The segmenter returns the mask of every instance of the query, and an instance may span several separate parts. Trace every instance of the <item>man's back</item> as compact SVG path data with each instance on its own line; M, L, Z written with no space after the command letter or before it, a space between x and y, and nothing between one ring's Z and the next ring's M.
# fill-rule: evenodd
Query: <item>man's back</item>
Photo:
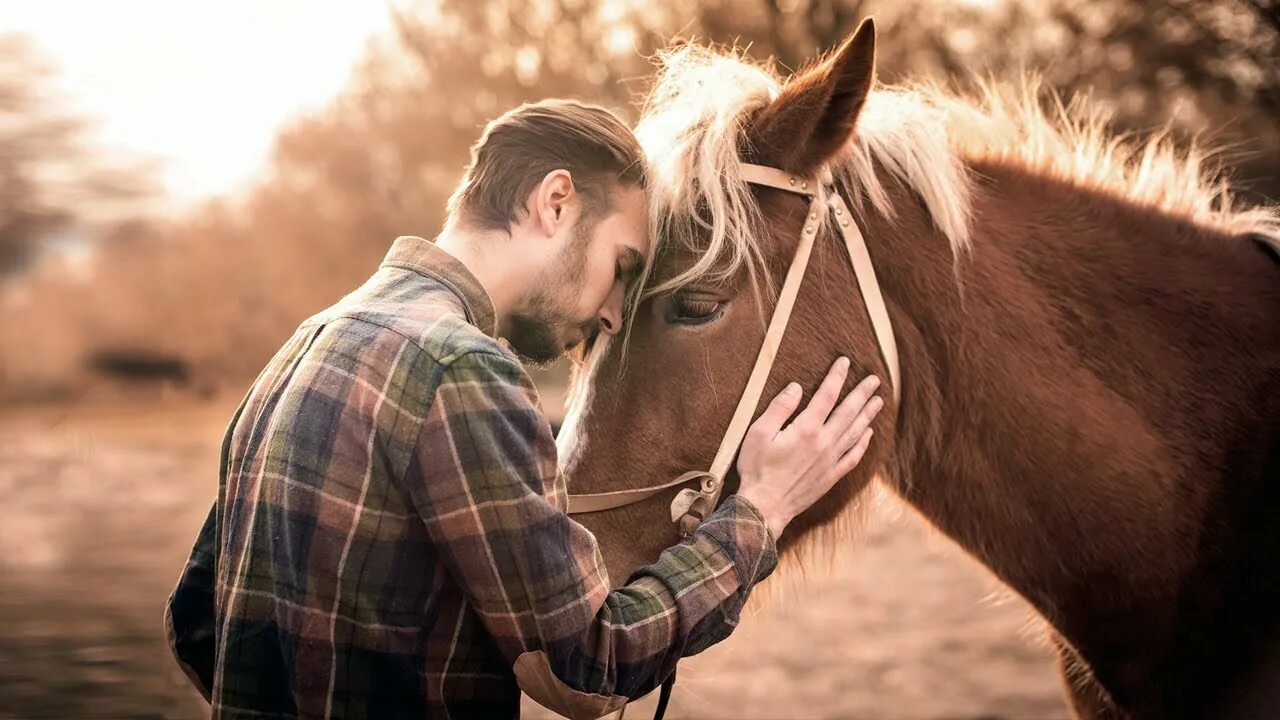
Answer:
M492 648L484 652L484 633L440 563L412 496L403 486L430 405L449 362L470 352L508 353L476 326L494 322L477 288L456 288L457 279L424 274L420 253L430 253L436 263L449 261L425 242L404 240L368 283L334 306L304 322L259 376L232 422L225 439L215 523L216 571L217 670L208 681L216 714L246 711L309 715L422 716L428 704L441 699L440 681L459 660L429 650L454 648L459 632L471 633L464 680L477 704L466 706L473 713L513 714L519 698L510 665Z

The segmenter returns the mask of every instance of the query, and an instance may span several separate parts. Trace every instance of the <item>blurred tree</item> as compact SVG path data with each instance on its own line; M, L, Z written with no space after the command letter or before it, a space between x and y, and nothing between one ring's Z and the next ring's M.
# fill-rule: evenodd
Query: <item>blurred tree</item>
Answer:
M60 233L120 222L136 214L155 191L149 175L143 168L108 165L89 145L86 137L87 123L60 111L51 96L53 72L23 36L0 35L0 281L22 269Z

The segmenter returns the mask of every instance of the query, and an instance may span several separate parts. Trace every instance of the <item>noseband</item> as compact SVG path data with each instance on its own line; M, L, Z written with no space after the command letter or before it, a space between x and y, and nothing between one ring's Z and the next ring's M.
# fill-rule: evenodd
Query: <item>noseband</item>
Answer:
M699 479L699 487L679 490L671 504L671 520L678 525L682 537L688 537L718 503L726 475L746 433L767 382L792 312L824 214L830 213L843 238L881 353L889 371L895 404L900 400L900 368L893 330L865 240L843 199L836 190L832 173L825 166L816 178L802 178L771 167L741 163L741 176L750 184L782 190L811 198L796 250L787 273L753 369L709 470L689 471L664 484L642 488L589 494L569 494L567 511L571 514L595 513L638 503L668 489Z

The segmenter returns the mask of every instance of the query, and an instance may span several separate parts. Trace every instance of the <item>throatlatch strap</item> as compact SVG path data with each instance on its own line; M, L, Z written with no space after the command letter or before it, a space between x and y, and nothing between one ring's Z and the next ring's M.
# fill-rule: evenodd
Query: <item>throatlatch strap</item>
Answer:
M845 243L881 353L889 372L895 404L899 404L901 400L901 374L896 339L865 239L857 224L852 218L842 197L833 191L827 202L833 209Z
M901 385L900 366L895 337L884 300L865 239L842 197L834 188L834 180L828 168L822 169L817 180L802 178L771 167L742 163L740 167L740 175L746 182L817 198L821 187L825 192L824 202L835 216L835 221L845 243L882 356L889 372L895 402L900 402ZM806 220L806 227L816 220L811 203L810 213Z

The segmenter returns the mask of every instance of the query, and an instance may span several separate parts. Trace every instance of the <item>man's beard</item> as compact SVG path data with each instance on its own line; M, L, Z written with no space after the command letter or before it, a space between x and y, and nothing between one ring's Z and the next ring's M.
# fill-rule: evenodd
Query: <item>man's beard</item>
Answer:
M583 218L579 222L570 244L562 251L553 267L544 271L534 284L533 295L522 308L509 314L505 336L512 349L523 361L536 365L551 363L567 352L560 331L583 324L576 320L566 308L572 304L568 298L581 292L586 263L587 250L594 225Z
M509 318L509 326L507 332L507 340L514 352L526 363L539 366L549 364L564 354L567 349L563 344L555 328L564 326L558 321L549 321L545 314L513 314Z

